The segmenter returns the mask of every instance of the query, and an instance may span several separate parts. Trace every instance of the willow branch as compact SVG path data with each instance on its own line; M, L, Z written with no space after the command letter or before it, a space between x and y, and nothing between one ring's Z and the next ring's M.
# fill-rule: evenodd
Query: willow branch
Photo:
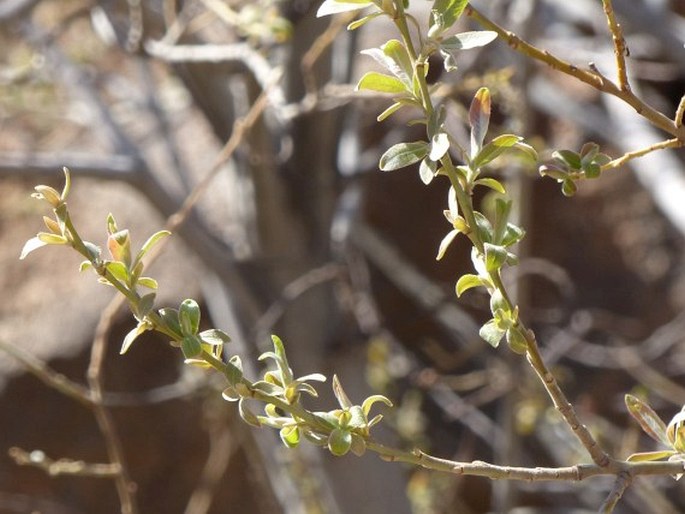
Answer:
M89 408L93 406L93 400L88 389L54 370L42 361L23 349L13 344L2 341L0 341L0 349L10 355L22 364L26 370L44 383L49 387L82 404Z
M17 465L35 467L44 471L50 476L67 475L85 476L99 478L111 478L117 476L120 471L117 465L113 464L89 463L78 460L64 459L54 460L49 458L41 451L35 451L29 452L17 447L13 447L9 449L9 455Z
M633 475L629 473L625 472L618 475L612 489L607 497L600 507L599 513L610 513L614 511L614 509L633 480Z
M621 166L632 160L646 155L655 151L670 148L677 148L681 147L685 144L680 138L672 138L635 151L629 152L618 158L617 158L602 166L602 171L613 169Z
M546 467L528 467L502 466L489 463L483 461L461 462L435 457L418 450L406 451L390 447L371 441L367 440L366 445L367 449L379 454L382 459L391 462L401 462L423 467L430 470L461 475L479 476L499 480L542 481L580 481L597 476L617 476L660 475L677 474L685 467L683 462L634 462L614 461L608 466L600 466L596 464L579 464L572 466L552 468Z
M679 138L685 138L685 131L672 120L639 98L629 89L623 89L594 69L583 69L559 58L550 53L535 46L522 39L512 32L505 29L493 21L469 4L463 13L475 20L484 28L495 32L514 50L528 57L541 62L553 69L575 78L599 91L615 96L634 108L636 112L654 125L667 133Z
M617 22L612 4L612 0L602 0L604 10L607 21L612 37L618 77L618 87L623 91L629 91L630 87L627 76L626 61L625 59L629 54L628 48L624 39L621 26Z
M597 442L589 431L586 426L581 423L572 405L567 399L560 387L554 375L549 371L543 359L534 336L530 330L526 331L528 344L527 357L529 362L536 372L552 400L555 406L575 435L586 449L595 463L602 468L610 468L613 461Z

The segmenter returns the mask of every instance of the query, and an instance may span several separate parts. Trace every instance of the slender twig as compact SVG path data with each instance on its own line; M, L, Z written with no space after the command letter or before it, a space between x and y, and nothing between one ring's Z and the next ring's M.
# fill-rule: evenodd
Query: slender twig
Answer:
M655 126L672 135L681 138L685 138L685 131L672 120L665 115L648 104L638 97L629 89L624 90L595 71L588 71L561 59L555 56L548 51L539 48L525 41L512 32L505 29L493 21L469 4L464 12L467 16L471 17L486 29L495 31L512 49L528 57L546 64L553 69L573 77L591 86L597 90L608 94L617 97L635 109L635 111Z
M633 480L633 476L627 472L623 472L617 476L613 487L609 494L600 507L598 513L610 513L614 511L614 509Z
M134 514L138 512L135 499L136 486L130 477L124 458L123 447L109 409L104 404L103 391L104 387L103 378L104 361L108 344L110 331L116 315L125 303L126 297L118 294L103 311L95 333L87 375L93 401L92 409L105 442L109 459L112 464L118 471L114 476L115 483L121 506L121 514Z
M89 408L93 405L93 400L88 389L54 370L41 360L35 357L27 351L11 343L0 341L0 349L13 357L23 365L25 369L47 385L47 386L84 405Z
M313 72L313 68L325 50L331 46L342 29L351 21L356 17L357 13L353 12L340 16L334 17L325 31L320 34L307 51L303 54L300 65L303 75L303 79L307 95L311 97L315 101L319 91L315 74Z
M673 138L653 144L645 148L629 152L620 157L615 159L604 165L601 169L604 171L619 167L636 158L641 157L655 151L670 148L677 148L682 147L685 143L684 141L678 138Z
M208 419L209 450L207 459L198 480L198 484L191 496L183 514L206 514L210 508L221 479L225 473L235 452L239 447L229 426L225 410L212 405L212 411L211 417L216 419Z
M492 479L520 480L525 481L581 481L595 476L606 475L612 475L617 476L625 473L633 476L644 475L656 475L677 474L685 467L682 462L630 462L612 461L611 466L600 466L596 464L580 464L572 466L552 468L538 467L534 468L496 465L482 461L460 462L440 458L429 455L419 450L407 451L389 447L369 440L366 445L367 449L378 453L382 459L392 462L402 462L417 465L428 469L460 475L482 476Z
M602 0L603 7L610 31L612 36L618 77L618 86L622 91L626 91L630 90L630 85L627 78L626 57L630 54L624 38L620 24L617 21L611 0Z
M17 447L13 447L9 449L9 455L14 461L18 465L35 467L41 469L51 476L68 475L84 476L98 478L114 478L120 474L120 469L116 464L88 463L79 460L63 459L55 460L48 458L42 451L38 450L29 452Z
M184 201L182 205L177 212L168 218L165 228L172 231L184 222L197 202L207 189L222 167L231 157L252 127L260 118L269 103L269 94L271 86L278 78L272 75L271 81L251 106L245 117L236 120L230 137L215 158L214 162L199 184L193 190ZM159 251L163 245L164 240L156 247Z
M537 342L531 332L527 330L528 348L527 356L531 365L535 370L552 400L556 408L565 420L576 436L586 449L595 463L601 467L606 468L610 467L613 461L604 451L592 435L585 425L581 423L572 405L567 399L565 395L559 386L555 376L550 372L545 363L540 352Z
M685 114L685 95L683 95L680 100L674 118L676 127L680 128L683 124L683 117Z

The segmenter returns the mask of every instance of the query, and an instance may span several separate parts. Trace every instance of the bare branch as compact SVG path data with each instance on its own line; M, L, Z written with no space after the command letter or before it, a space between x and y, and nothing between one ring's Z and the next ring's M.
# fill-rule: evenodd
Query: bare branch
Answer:
M612 0L602 0L604 10L612 37L614 48L618 78L618 85L621 90L625 91L629 91L630 87L627 76L626 61L626 57L630 54L624 38L621 26L617 22L612 4Z

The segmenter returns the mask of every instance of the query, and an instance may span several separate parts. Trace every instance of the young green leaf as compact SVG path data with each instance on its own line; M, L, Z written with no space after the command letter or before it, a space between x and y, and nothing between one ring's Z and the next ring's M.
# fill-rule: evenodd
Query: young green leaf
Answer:
M294 448L298 446L300 441L300 433L299 429L297 425L291 425L282 428L279 433L282 441L286 447L290 448Z
M473 158L479 153L482 148L484 139L488 129L491 112L491 100L489 90L483 86L476 93L471 103L469 111L469 121L471 129L470 137L471 151L471 158Z
M24 245L20 254L20 260L24 259L33 251L48 244L37 237L33 237L27 241Z
M480 337L487 342L496 349L498 347L502 339L505 335L506 331L498 327L496 319L491 319L480 328L479 333Z
M437 163L429 158L424 158L421 162L419 169L419 174L421 179L423 183L427 185L431 183L437 172Z
M439 131L432 136L431 140L429 158L432 161L438 161L448 152L450 145L449 137L447 133L443 131Z
M460 277L457 282L455 289L458 298L466 291L472 288L486 285L484 281L480 276L473 274L465 274Z
M138 285L146 287L150 289L158 289L158 284L156 280L150 277L140 277L136 282Z
M155 246L161 239L171 234L171 232L167 230L162 230L155 233L147 239L147 241L143 244L134 261L133 266L134 267L139 263L149 250Z
M140 321L135 328L130 331L125 337L120 350L120 354L124 354L128 351L130 347L137 337L138 337L144 332L152 329L152 326L148 322L144 321Z
M497 33L493 31L470 31L457 34L442 40L440 44L441 48L449 52L471 49L484 46L495 40L497 37Z
M129 281L129 272L127 267L122 262L116 261L110 261L105 264L106 269L113 275L115 279L127 285Z
M628 462L646 462L658 460L673 456L677 453L673 450L664 450L660 451L641 452L630 455L626 460Z
M488 177L484 177L475 181L473 185L481 185L489 188L503 195L507 193L502 183L497 180L493 178Z
M520 142L523 138L522 137L510 134L503 134L495 138L483 147L472 160L472 167L478 169L494 160L495 159L508 149Z
M181 349L185 358L188 359L193 359L197 357L202 354L202 346L201 341L195 334L190 334L183 337L181 344Z
M439 27L439 32L443 32L451 27L461 15L468 4L468 0L435 0L431 12L432 21L431 25L435 25Z
M362 0L325 0L321 5L317 11L317 17L321 17L334 14L357 10L373 5L373 2Z
M200 316L200 308L196 301L192 299L186 299L181 303L179 311L179 319L181 330L184 335L192 335L196 334L199 328Z
M352 445L352 435L349 431L338 428L331 431L328 441L328 448L331 453L336 456L343 456L348 453Z
M625 403L630 414L640 425L645 432L656 441L661 443L668 447L673 446L667 435L667 428L665 424L657 414L653 411L649 405L637 397L626 393L625 398Z
M405 167L420 161L428 154L428 144L423 141L415 141L417 142L399 143L394 145L387 150L380 158L379 166L382 171L391 171Z
M552 153L552 157L564 165L573 170L580 170L582 167L582 163L581 156L576 152L569 150L558 150Z
M382 12L376 12L369 15L363 17L348 24L347 29L348 31L352 31L357 29L361 27L370 21L383 14Z
M460 232L460 231L453 229L441 240L436 258L436 260L441 260L444 256L449 246L456 237Z
M200 332L199 335L200 339L205 343L214 346L219 346L224 344L228 344L231 340L229 336L224 331L217 329L211 329Z
M334 394L337 399L340 406L344 409L350 409L353 405L342 387L337 375L333 375L332 385Z
M413 68L406 49L404 45L398 40L392 39L379 48L375 48L364 50L360 53L370 56L385 68L403 83L407 91L411 90L412 84Z
M378 122L380 122L384 120L393 114L402 107L403 107L404 104L400 102L395 102L387 108L380 114L376 118Z
M399 79L395 77L372 71L363 75L359 81L356 87L357 90L370 90L385 93L403 93L408 91L407 86Z

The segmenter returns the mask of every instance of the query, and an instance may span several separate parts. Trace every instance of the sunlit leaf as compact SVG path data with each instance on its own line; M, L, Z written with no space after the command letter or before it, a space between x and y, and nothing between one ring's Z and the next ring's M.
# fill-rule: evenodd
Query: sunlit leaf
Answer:
M632 462L646 462L664 459L673 455L677 453L673 450L664 450L660 451L642 452L631 454L625 461Z
M135 261L134 266L143 258L148 251L152 248L163 238L170 235L172 233L167 230L162 230L155 233L147 239L147 240L142 246L136 257Z
M449 246L453 241L459 233L459 231L453 229L441 240L436 258L436 260L441 260L444 256Z
M279 434L284 445L289 448L294 448L298 446L300 441L300 433L299 429L296 424L291 426L286 426L281 429Z
M440 44L442 48L450 52L454 51L471 49L484 46L495 40L497 37L497 33L493 31L468 31L451 36L442 40Z
M185 358L190 359L196 358L202 354L202 344L200 339L196 335L192 334L188 334L183 337L181 344L181 349Z
M344 409L349 409L353 405L342 387L342 386L336 374L335 376L334 374L332 382L333 391L337 399L340 406Z
M508 134L503 134L495 138L490 142L484 146L472 160L472 164L473 168L477 169L491 162L499 156L505 151L523 139L519 136Z
M423 141L415 141L417 142L399 143L394 145L385 152L380 159L379 166L382 171L391 171L405 167L420 161L428 154L428 144Z
M459 297L466 291L470 289L475 287L484 286L485 284L484 280L480 276L472 274L465 274L460 277L457 282L455 288L457 296Z
M488 129L491 112L491 100L489 90L483 86L476 93L471 103L469 111L469 122L471 129L470 137L471 149L471 158L475 157L482 148L483 142Z
M120 350L120 354L125 354L129 349L135 340L139 336L146 331L151 330L151 325L144 321L142 321L137 324L137 326L128 333L125 337Z
M407 86L399 79L393 76L372 71L364 74L360 79L356 87L357 90L370 90L385 93L402 93L407 92Z
M479 333L480 337L494 347L498 347L500 343L506 332L506 330L499 328L495 319L491 319L480 328Z
M630 414L640 425L645 432L656 441L661 443L668 447L672 447L667 435L667 428L665 424L649 405L637 397L629 394L625 394L625 403Z
M480 179L479 179L474 182L475 185L481 185L489 188L501 194L506 194L506 191L502 183L493 178L485 177Z
M468 0L435 0L431 11L433 19L433 24L439 25L442 31L449 29L457 20L461 15L468 4Z
M150 277L141 277L137 280L137 284L146 287L150 289L158 289L158 284L156 280Z
M369 15L363 17L350 23L347 27L347 30L352 31L357 29L364 25L368 22L383 14L382 12L376 12Z
M346 0L342 1L334 0L325 0L321 5L317 11L317 17L321 17L334 14L357 10L367 7L373 4L372 2L364 0Z
M21 260L25 259L31 252L39 248L47 245L48 243L42 241L37 237L33 237L26 242L23 247L20 256Z
M182 331L184 335L192 335L196 334L199 328L200 316L200 308L196 301L192 299L186 299L181 303L179 311L179 320Z
M448 152L450 145L449 137L447 133L443 131L440 131L433 135L431 139L429 158L432 161L438 161Z
M344 456L350 450L352 443L352 435L349 431L338 428L332 430L329 436L328 443L329 452L336 456Z

